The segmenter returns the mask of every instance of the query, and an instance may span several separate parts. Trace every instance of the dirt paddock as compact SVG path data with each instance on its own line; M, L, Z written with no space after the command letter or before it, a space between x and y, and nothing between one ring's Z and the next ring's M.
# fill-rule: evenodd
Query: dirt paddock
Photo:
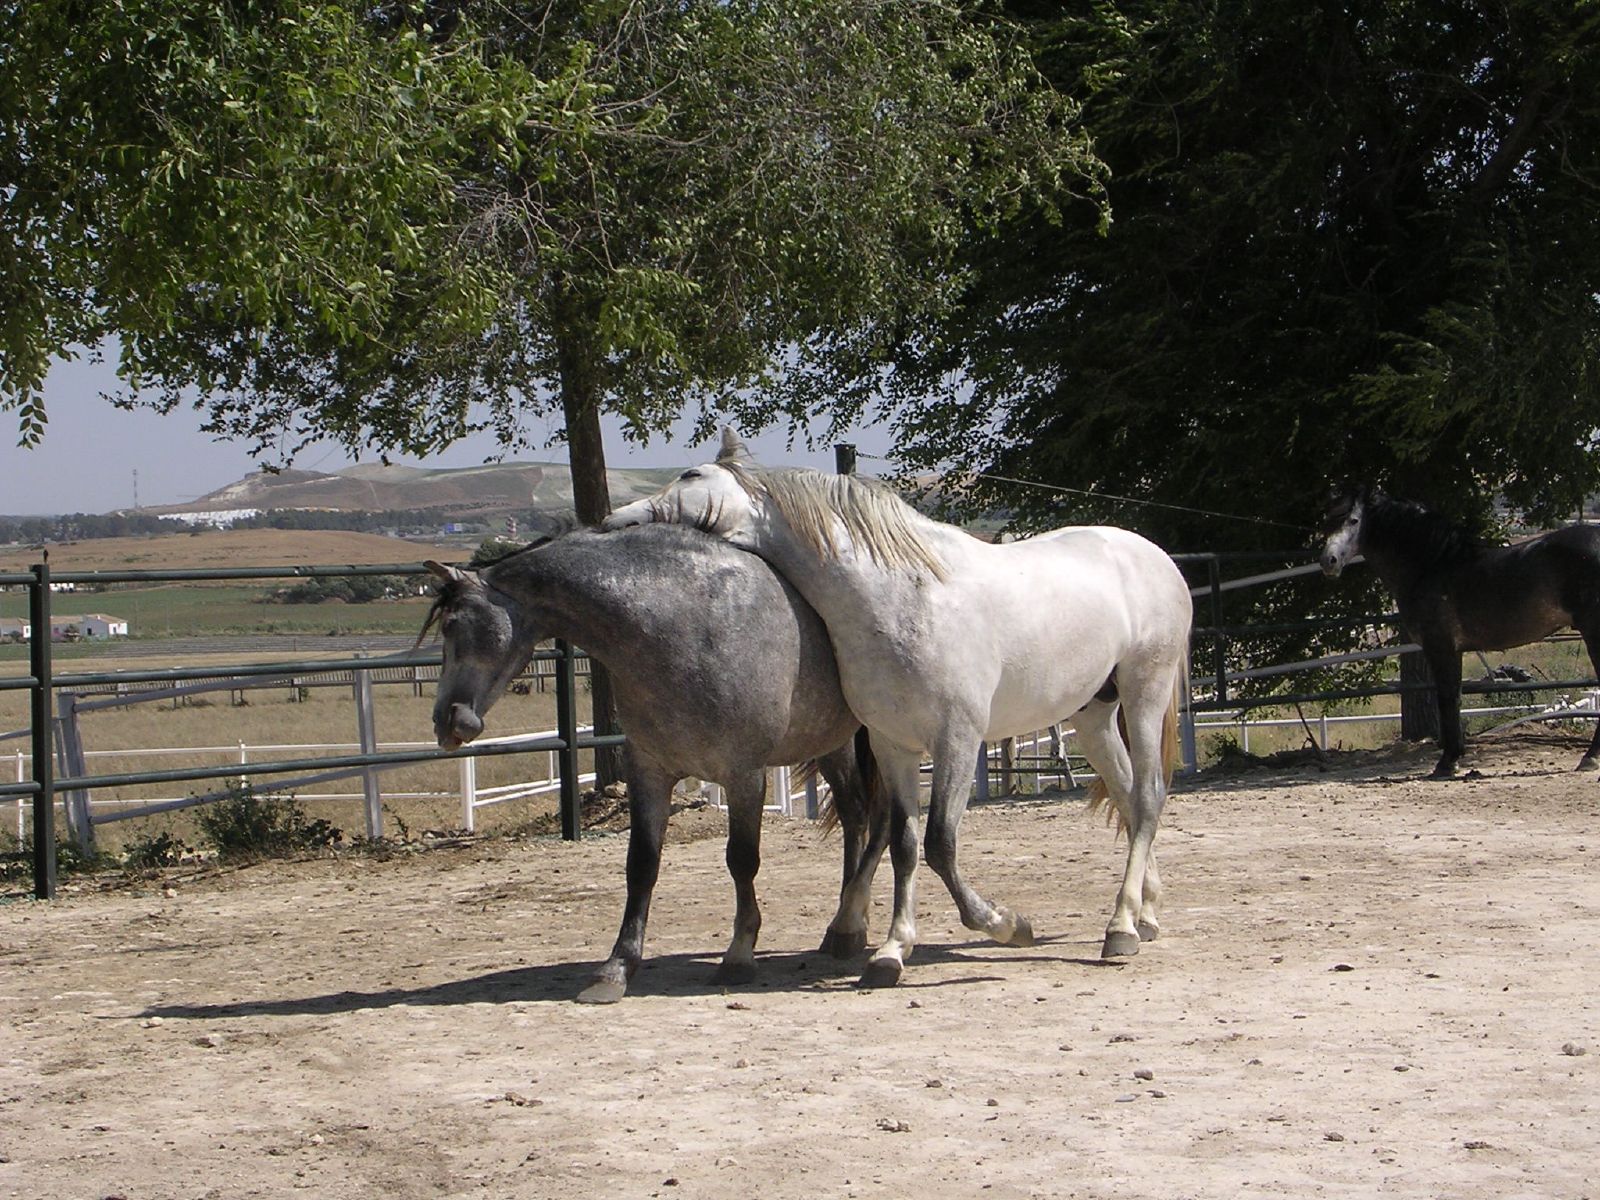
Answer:
M485 844L383 862L353 859L262 866L0 907L0 1193L27 1200L489 1197L845 1198L1370 1196L1599 1198L1600 779L1572 774L1578 741L1522 732L1468 751L1480 778L1425 782L1432 753L1419 749L1339 756L1324 769L1254 770L1186 783L1173 798L1159 844L1167 893L1164 937L1122 966L1096 959L1122 857L1076 799L972 810L963 828L964 865L985 893L1032 916L1041 944L1027 951L990 945L964 932L931 872L920 875L921 942L898 989L865 993L852 985L861 962L839 965L813 952L836 896L836 850L804 823L770 819L764 836L762 982L733 992L706 982L729 933L732 901L718 837L670 845L651 922L650 961L621 1005L599 1009L570 1003L617 930L625 837ZM872 931L884 929L888 869L882 871Z

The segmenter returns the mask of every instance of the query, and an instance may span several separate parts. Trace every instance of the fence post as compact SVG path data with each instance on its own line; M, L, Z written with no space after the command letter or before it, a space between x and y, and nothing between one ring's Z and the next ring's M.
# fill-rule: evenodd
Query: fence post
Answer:
M354 692L357 709L359 742L363 755L377 754L371 672L366 668L359 668L354 673ZM378 773L370 766L362 767L362 776L367 832L368 837L375 841L382 837L382 802Z
M35 896L39 899L53 899L56 891L57 871L54 819L54 796L53 723L51 708L52 686L48 551L45 560L32 568L35 577L30 594L30 664L34 685L30 695L33 779L38 789L33 796L32 831Z
M990 789L988 755L989 749L987 741L979 743L975 774L976 801L985 802L990 799Z
M1226 653L1226 637L1223 631L1222 610L1221 568L1219 559L1213 554L1208 561L1208 580L1210 592L1213 633L1213 672L1215 679L1215 690L1218 703L1227 702Z
M460 759L460 791L461 795L463 828L469 833L475 832L476 784L476 757L470 756Z
M563 749L557 752L559 779L559 800L563 840L578 840L581 835L581 809L579 793L579 763L576 745L577 737L575 660L572 646L565 641L557 639L556 647L561 656L556 665L557 732L563 743Z
M857 456L857 447L850 443L835 444L835 458L836 474L851 475L855 473Z
M77 695L69 691L57 693L59 769L67 776L83 777L88 775L76 710ZM75 789L65 794L64 807L69 837L84 854L93 854L95 838L88 794L85 789Z

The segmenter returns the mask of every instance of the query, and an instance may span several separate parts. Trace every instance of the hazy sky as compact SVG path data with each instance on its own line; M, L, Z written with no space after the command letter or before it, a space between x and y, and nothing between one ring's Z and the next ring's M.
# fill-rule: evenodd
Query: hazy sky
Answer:
M16 446L15 414L0 412L0 514L100 513L134 506L137 471L137 502L144 506L187 503L260 469L243 444L220 442L199 431L200 416L191 409L179 409L168 415L121 411L100 397L115 384L113 366L80 360L56 365L45 388L48 428L42 445L29 450ZM641 448L625 443L614 424L606 429L607 460L610 466L684 466L710 458L714 446L691 444L685 434ZM804 465L833 470L832 448L809 454L801 447L788 451L782 429L748 440L757 459L768 465ZM420 465L443 467L480 466L494 451L493 439L486 437L462 443ZM339 448L312 448L297 458L295 467L333 472L351 463ZM884 453L890 438L881 426L852 434L864 453ZM548 451L530 451L514 456L521 461L565 462L564 446ZM535 427L531 432L541 441L544 431Z

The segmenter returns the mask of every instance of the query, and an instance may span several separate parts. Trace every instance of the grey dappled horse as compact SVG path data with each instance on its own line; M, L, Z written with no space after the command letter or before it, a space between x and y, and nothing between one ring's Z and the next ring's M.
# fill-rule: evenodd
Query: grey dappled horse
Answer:
M887 841L886 803L868 813L866 740L842 696L833 654L822 623L801 598L762 561L694 530L660 526L611 535L580 529L516 553L477 571L428 564L442 580L427 627L439 621L445 657L433 716L439 745L452 749L480 735L484 717L544 638L559 637L578 644L611 671L618 715L628 739L623 750L631 815L625 912L613 952L578 999L603 1004L621 999L642 958L645 930L674 784L688 775L718 781L727 791L729 827L726 861L735 883L737 907L733 937L715 977L722 982L747 982L755 973L754 949L761 921L755 893L766 767L815 760L833 792L835 810L844 832L844 881L872 872ZM823 948L841 957L865 945L831 931Z
M1486 545L1440 515L1414 503L1393 498L1376 489L1362 487L1341 491L1325 510L1321 528L1327 539L1320 559L1324 573L1335 578L1356 553L1366 558L1395 598L1403 627L1421 646L1434 677L1442 754L1432 774L1442 778L1451 776L1465 748L1460 716L1463 651L1505 650L1536 641L1570 625L1583 637L1595 671L1600 675L1600 526L1580 525L1559 529L1507 546ZM1600 752L1599 723L1578 769L1594 768Z

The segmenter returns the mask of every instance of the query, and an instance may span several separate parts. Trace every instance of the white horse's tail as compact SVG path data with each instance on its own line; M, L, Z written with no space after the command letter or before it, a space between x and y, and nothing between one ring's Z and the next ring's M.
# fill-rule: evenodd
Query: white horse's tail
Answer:
M1163 718L1161 741L1161 759L1163 771L1163 789L1169 788L1173 776L1182 760L1182 748L1179 733L1180 714L1187 700L1189 689L1189 662L1186 654L1174 683L1171 699ZM1097 777L1089 788L1088 809L1093 812L1107 807L1107 824L1115 822L1117 836L1123 835L1127 829L1127 822L1123 813L1110 802L1110 793L1102 778ZM1125 747L1131 748L1124 711L1119 705L1117 716L1118 731Z

